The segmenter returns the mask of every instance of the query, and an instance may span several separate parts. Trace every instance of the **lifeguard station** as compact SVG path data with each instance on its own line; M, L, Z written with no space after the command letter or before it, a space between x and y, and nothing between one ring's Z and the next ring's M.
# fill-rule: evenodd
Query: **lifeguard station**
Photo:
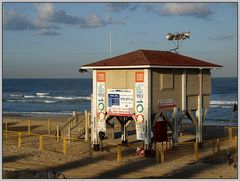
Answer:
M221 68L222 66L193 58L166 51L144 50L135 51L82 66L82 69L93 69L93 88L91 112L92 113L91 128L91 139L94 149L98 150L100 141L99 132L106 132L106 124L115 117L121 123L122 144L126 143L127 127L131 121L136 121L136 139L144 141L144 149L147 154L151 138L151 131L156 121L161 117L165 120L172 131L173 135L173 142L178 142L178 126L185 115L192 121L196 129L196 142L202 143L202 125L207 113L211 91L211 69Z

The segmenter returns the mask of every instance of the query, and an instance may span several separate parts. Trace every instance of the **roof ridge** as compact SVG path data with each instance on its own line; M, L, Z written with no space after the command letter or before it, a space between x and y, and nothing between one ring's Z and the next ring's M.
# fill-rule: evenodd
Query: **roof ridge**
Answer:
M145 63L151 64L150 63L150 62L146 56L144 52L145 51L147 50L140 49L139 51L140 51L144 58Z

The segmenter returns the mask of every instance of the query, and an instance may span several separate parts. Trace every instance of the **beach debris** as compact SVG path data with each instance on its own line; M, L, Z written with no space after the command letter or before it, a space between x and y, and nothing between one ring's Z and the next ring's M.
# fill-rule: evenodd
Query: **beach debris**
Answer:
M138 147L137 146L136 153L135 155L139 155L144 156L144 148L142 147Z

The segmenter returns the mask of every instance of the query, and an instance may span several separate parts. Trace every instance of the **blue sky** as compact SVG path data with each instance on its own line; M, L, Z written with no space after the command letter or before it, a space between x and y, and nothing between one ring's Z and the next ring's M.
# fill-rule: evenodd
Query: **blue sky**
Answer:
M112 31L112 56L118 55L139 49L150 49L167 51L174 48L174 44L165 38L166 34L180 32L191 31L190 39L185 40L180 48L179 53L188 56L208 61L214 63L222 65L224 69L211 71L214 77L230 77L237 76L237 3L129 3L111 3L3 3L3 78L82 78L91 77L91 72L81 75L78 71L81 65L104 59L109 57L109 32Z

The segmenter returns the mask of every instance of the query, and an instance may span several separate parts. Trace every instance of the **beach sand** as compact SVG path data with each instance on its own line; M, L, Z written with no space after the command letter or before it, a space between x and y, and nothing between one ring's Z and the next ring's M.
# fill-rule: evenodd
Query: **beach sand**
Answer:
M198 162L195 161L193 144L185 144L179 145L171 150L165 150L165 163L156 163L155 157L144 157L141 155L136 155L136 149L143 145L142 141L137 141L133 130L134 126L129 125L131 130L128 139L129 145L125 147L121 146L122 158L121 162L117 162L116 145L121 142L120 137L119 129L115 129L115 140L109 138L103 141L103 151L97 152L93 152L91 157L89 153L89 143L84 141L84 139L67 143L68 149L67 154L63 155L63 142L56 142L56 138L50 138L44 137L44 149L39 151L39 137L36 135L31 136L23 135L22 142L22 146L18 147L17 143L18 139L17 134L9 133L8 138L3 135L3 178L95 178L93 179L104 178L170 178L237 178L237 168L233 168L233 164L229 165L229 161L227 157L226 149L228 145L226 142L222 142L220 154L213 154L212 148L207 149L203 148L199 150L199 158ZM64 116L55 116L49 117L43 116L35 117L9 116L3 116L3 130L5 127L5 122L8 121L8 130L27 132L27 122L31 119L31 133L47 135L48 118L51 118L51 134L54 135L56 130L57 125L61 126L70 117ZM180 142L190 141L194 140L194 127L190 124L184 125L184 132ZM221 128L218 132L214 127L203 128L209 133L205 134L205 139L222 136L218 135L227 132Z

